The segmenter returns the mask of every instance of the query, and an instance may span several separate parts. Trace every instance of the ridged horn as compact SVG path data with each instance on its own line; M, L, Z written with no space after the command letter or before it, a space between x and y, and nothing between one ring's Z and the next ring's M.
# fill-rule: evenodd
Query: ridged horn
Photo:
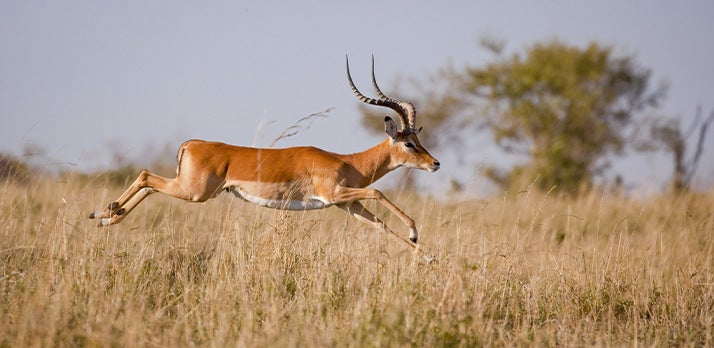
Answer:
M416 130L416 110L413 104L409 102L396 100L389 97L384 94L379 87L376 81L375 72L374 56L372 54L372 80L373 86L379 98L383 100L388 100L392 102L397 103L403 111L400 113L406 120L402 121L407 125L409 130Z
M363 102L372 105L387 107L397 112L402 125L402 129L408 131L415 131L415 108L411 103L392 99L383 94L377 85L374 70L374 57L372 57L372 77L373 85L380 99L370 98L361 93L357 88L354 83L350 73L348 57L346 55L346 62L348 81L353 92L358 99Z

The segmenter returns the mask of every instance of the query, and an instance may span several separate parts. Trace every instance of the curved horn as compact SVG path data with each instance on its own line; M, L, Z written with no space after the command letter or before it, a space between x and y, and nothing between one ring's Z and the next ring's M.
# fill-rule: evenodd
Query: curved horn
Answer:
M379 98L386 100L390 100L390 98L385 95L381 90L378 85L376 81L375 72L375 68L374 57L372 54L372 71L371 69L373 86Z
M346 62L348 81L353 92L357 97L361 101L368 104L390 108L397 113L402 124L402 128L406 130L409 126L408 117L409 112L398 102L387 97L377 88L380 99L376 99L365 96L358 90L353 81L350 73L348 56L346 56Z
M374 65L374 57L372 54L372 80L373 86L378 96L383 100L387 100L398 104L402 109L401 116L407 118L402 122L407 125L408 125L408 129L412 130L416 129L415 119L416 117L416 110L413 104L409 102L405 101L401 101L395 100L385 95L381 90L378 85L376 81Z

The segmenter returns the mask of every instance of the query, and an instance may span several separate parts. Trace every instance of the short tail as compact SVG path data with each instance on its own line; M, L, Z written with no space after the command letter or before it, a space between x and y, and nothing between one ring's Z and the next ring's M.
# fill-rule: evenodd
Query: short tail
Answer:
M192 140L188 140L183 143L179 148L178 152L177 153L177 165L176 172L177 178L180 174L182 159L188 145Z

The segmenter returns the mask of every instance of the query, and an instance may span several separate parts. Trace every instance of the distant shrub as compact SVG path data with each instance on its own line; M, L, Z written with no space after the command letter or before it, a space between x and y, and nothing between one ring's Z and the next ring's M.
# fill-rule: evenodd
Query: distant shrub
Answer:
M107 176L108 183L113 186L120 186L122 187L127 185L133 181L141 170L139 167L129 164L116 168L105 172L102 174Z
M68 171L60 173L59 177L61 181L74 181L85 185L91 183L96 183L113 187L125 187L134 180L141 170L139 167L130 164L126 164L113 169L86 172L78 171Z
M31 170L28 165L12 155L4 154L0 154L0 182L11 181L23 184L28 184L32 176Z

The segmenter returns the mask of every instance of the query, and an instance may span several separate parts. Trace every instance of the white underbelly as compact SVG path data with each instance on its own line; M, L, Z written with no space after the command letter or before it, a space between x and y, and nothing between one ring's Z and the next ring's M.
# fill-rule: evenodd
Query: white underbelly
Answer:
M320 197L309 197L305 200L287 200L271 199L253 195L241 190L234 186L231 190L236 197L239 197L249 202L270 208L284 210L299 211L321 209L325 208L331 205L330 203Z

